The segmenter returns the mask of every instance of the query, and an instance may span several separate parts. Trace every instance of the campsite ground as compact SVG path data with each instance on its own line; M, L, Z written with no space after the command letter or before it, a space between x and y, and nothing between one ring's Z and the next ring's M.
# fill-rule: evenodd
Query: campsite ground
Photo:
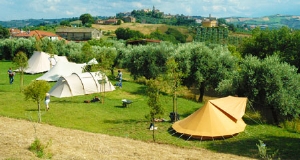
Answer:
M87 159L91 160L96 159L191 159L225 159L239 160L251 159L249 158L230 154L218 153L203 149L190 149L177 147L169 145L149 142L145 142L124 138L110 136L102 134L98 134L76 130L66 129L44 124L35 123L23 120L19 120L5 117L0 117L0 129L1 127L0 136L0 159L38 159L32 152L27 149L37 136L45 146L48 142L50 144L46 149L46 153L52 154L52 159Z

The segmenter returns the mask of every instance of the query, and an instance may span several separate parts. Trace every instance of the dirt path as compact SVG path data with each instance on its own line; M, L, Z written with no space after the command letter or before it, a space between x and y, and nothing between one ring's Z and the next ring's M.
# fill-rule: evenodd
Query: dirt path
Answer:
M194 159L196 160L203 159L207 160L211 159L215 160L220 159L244 160L249 158L245 157L241 157L234 155L220 153L216 153L202 149L185 149L173 146L153 143L149 143L123 138L74 130L61 128L44 124L40 124L27 121L8 118L4 117L0 117L0 159L21 159L28 160L37 159L33 153L27 149L34 140L36 134L43 144L51 141L51 144L46 151L53 154L52 159L58 160L67 159L71 159L80 160L85 159L89 160L110 159L156 159L163 160L167 159L178 160L188 159L190 160Z

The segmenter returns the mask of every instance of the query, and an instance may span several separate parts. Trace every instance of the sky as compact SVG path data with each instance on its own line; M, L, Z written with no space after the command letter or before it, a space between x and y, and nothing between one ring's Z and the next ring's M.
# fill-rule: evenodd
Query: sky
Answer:
M0 0L0 21L35 19L54 19L80 17L83 14L88 13L94 16L114 16L118 13L123 12L130 12L134 10L147 9L152 9L154 7L162 12L166 14L176 14L190 16L201 16L208 17L210 13L211 16L219 18L232 17L257 17L268 16L277 14L286 15L300 15L300 0Z

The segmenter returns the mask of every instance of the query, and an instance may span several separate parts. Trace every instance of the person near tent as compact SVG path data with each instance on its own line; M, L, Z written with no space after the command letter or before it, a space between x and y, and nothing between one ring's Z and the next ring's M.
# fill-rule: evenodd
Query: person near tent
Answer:
M101 99L97 96L96 96L91 100L85 100L84 103L97 102L101 101L99 100Z
M89 102L96 102L100 101L100 98L97 96L96 96Z
M14 80L14 78L15 72L12 71L12 67L11 69L10 67L8 71L9 79L10 84L12 84Z
M46 93L45 100L46 109L47 111L51 108L49 106L50 100L50 94L48 93Z
M118 81L117 86L120 88L122 88L122 74L121 70L118 70L118 74L117 77Z

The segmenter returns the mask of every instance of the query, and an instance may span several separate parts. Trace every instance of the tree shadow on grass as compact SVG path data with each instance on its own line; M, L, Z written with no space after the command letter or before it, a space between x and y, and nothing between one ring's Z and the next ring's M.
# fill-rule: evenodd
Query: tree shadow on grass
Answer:
M247 157L255 158L259 158L259 156L258 147L255 145L260 143L258 140L262 140L266 145L267 149L267 154L270 155L274 154L278 149L278 155L274 157L275 159L275 157L283 159L299 159L300 147L300 142L299 138L287 137L282 137L272 136L270 137L260 138L260 137L244 139L240 139L239 140L237 136L237 141L230 141L224 140L224 142L219 144L213 143L209 145L208 149L218 152L233 154L242 156Z
M119 106L115 106L113 107L120 108L127 108L129 107L125 107L122 105L117 105Z
M124 120L120 119L116 119L118 120L105 120L102 122L107 123L115 124L126 123L134 123L145 122L147 121L132 119L122 119Z
M38 111L38 109L27 109L24 111ZM40 111L46 111L46 109L42 108L44 109L40 109Z
M182 140L195 142L196 143L205 144L205 148L211 150L215 152L229 154L237 155L239 156L252 158L259 159L260 157L257 144L259 144L259 140L263 141L267 148L267 155L271 156L273 154L278 150L278 153L273 157L274 159L278 158L283 159L299 159L300 147L300 134L295 133L290 135L290 137L285 136L272 136L259 134L253 134L249 136L245 137L239 137L243 135L230 136L232 138L210 139L201 139L200 137L196 138L190 137L190 135L186 135L176 132L171 126L168 130L170 135L177 137ZM194 144L197 145L199 144Z

